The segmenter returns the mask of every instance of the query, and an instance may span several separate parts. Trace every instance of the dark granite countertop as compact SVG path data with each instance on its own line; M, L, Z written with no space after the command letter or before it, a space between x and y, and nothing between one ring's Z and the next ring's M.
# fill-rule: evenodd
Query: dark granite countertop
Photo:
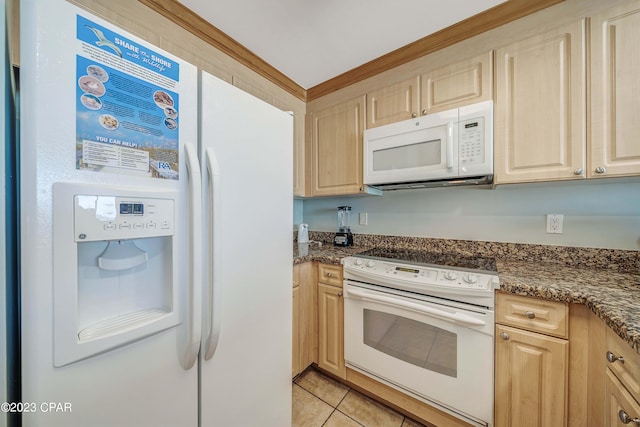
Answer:
M628 273L610 269L566 265L549 261L524 261L520 259L504 259L496 257L501 291L562 302L584 304L640 354L640 273ZM294 242L294 264L311 261L335 264L340 264L342 258L370 249L371 246L357 245L345 248L333 246L330 242L320 246L316 243L300 246Z
M357 246L341 247L335 246L331 243L322 243L321 247L317 242L305 244L298 244L294 242L293 247L293 265L310 261L316 261L331 264L340 264L342 259L353 254L364 251L371 248L364 246Z

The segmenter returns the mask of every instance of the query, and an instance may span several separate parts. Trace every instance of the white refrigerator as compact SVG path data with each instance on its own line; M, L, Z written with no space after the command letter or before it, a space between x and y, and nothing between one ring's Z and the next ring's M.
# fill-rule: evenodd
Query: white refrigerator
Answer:
M28 0L21 2L20 135L20 320L21 404L7 414L10 425L39 426L285 426L291 424L291 383L292 137L292 117L151 44L63 0Z

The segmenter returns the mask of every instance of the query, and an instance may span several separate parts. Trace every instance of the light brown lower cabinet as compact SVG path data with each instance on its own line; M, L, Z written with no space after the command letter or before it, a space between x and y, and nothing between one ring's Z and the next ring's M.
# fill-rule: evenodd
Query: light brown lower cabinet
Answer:
M558 427L567 426L569 375L569 309L567 304L508 294L498 292L496 300L495 359L495 427Z
M319 355L318 366L324 370L344 379L346 375L344 356L344 336L343 332L344 318L344 302L341 288L336 287L319 283L318 288L319 316L319 332L318 336L319 346Z
M613 330L606 329L606 351L599 356L600 368L605 371L604 404L604 427L640 426L640 355L624 341L617 336Z
M318 357L317 322L317 292L316 269L313 262L308 262L293 266L293 343L292 366L292 377L294 377L303 371L310 365L317 362Z
M292 314L292 377L294 377L301 372L300 363L299 325L299 284L297 287L294 280L293 294L292 301L293 305Z
M605 394L605 398L604 402L605 408L605 418L604 427L631 426L633 427L640 426L640 404L635 400L631 394L611 371L606 369Z
M344 304L342 284L342 266L319 264L318 299L318 367L342 379L346 379L346 370L344 356ZM325 276L331 284L322 280Z
M528 331L501 325L496 325L496 382L495 387L496 399L495 412L495 426L531 427L542 426L566 426L567 372L568 341Z

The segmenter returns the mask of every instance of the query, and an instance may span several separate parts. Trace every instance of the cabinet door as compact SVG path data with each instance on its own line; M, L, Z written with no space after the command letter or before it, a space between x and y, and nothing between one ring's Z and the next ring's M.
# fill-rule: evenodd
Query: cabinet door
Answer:
M635 426L640 425L640 405L632 397L624 387L611 372L607 368L606 372L605 393L605 427L611 427ZM625 417L631 420L626 422Z
M591 67L591 105L592 133L590 143L590 154L588 172L588 177L603 177L633 175L640 175L640 145L638 138L640 131L640 86L637 79L640 74L640 51L637 44L640 39L640 5L636 2L622 7L614 8L591 19L592 62Z
M319 357L318 366L323 369L341 378L346 378L346 370L344 358L344 304L342 288L319 283L318 287L319 317Z
M419 78L414 78L367 93L367 129L416 117L419 113Z
M584 177L586 141L586 116L585 47L584 22L580 21L556 30L496 50L496 87L494 143L496 184L504 183L571 179Z
M521 427L566 426L567 402L567 373L568 341L501 325L496 325L496 346L495 423L496 427Z
M317 363L318 359L318 297L316 273L316 268L313 262L307 262L302 264L298 264L299 270L300 296L299 294L299 315L300 371L302 371L313 363Z
M311 156L312 190L313 196L341 195L358 193L364 190L362 169L363 155L363 138L365 95L320 111L312 113L312 151Z
M292 300L293 304L292 325L293 325L292 330L293 343L292 347L293 349L292 356L292 377L295 377L301 371L300 366L300 354L299 331L300 331L299 324L299 286L295 286L293 289L293 296Z
M458 62L423 74L421 78L421 115L429 114L479 102L492 99L493 93L493 60L492 51L485 54Z

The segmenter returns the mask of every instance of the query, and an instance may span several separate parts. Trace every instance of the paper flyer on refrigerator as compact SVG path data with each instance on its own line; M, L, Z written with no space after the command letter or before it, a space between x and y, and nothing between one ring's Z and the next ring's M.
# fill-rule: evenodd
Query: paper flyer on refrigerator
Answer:
M97 171L177 180L179 176L179 64L148 47L104 26L78 15L77 19L76 88L76 168Z

